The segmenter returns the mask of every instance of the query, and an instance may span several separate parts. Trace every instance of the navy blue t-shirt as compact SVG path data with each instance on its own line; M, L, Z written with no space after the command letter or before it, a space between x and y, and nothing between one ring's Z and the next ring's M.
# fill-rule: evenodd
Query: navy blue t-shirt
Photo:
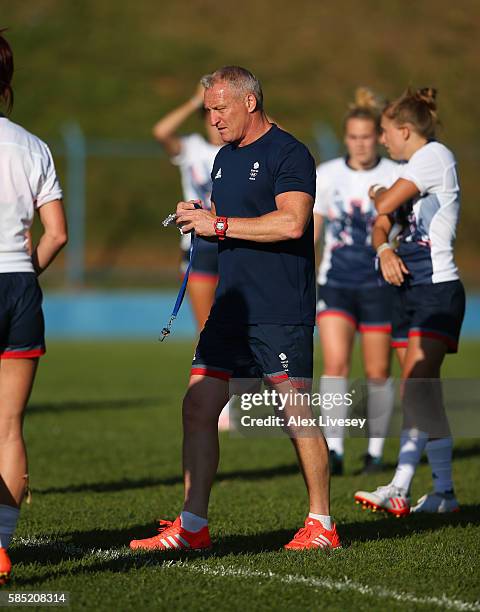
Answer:
M264 243L228 238L219 242L219 281L211 316L214 320L244 324L299 324L314 325L315 313L315 276L313 234L313 219L300 239ZM314 160L306 147L291 135L274 125L269 131L251 144L241 147L231 144L225 146L217 153L212 172L212 199L218 216L250 218L261 216L277 210L275 196L292 191L304 192L315 198L316 169Z

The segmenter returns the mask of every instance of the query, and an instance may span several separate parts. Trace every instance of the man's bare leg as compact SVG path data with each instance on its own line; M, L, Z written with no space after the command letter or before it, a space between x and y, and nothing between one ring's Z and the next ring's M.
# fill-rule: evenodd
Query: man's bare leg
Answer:
M228 382L215 378L198 375L192 375L183 403L183 466L185 491L184 510L200 517L207 518L209 498L218 466L219 458L218 418L222 409L229 399Z
M315 514L328 516L330 512L329 498L330 494L329 479L330 479L328 449L325 439L319 427L298 427L286 431L290 436L295 449L306 485L310 504L310 512ZM313 414L310 407L294 401L286 405L282 415L287 423L290 416L306 418L312 418ZM295 391L290 382L286 381L273 387L277 392L295 398Z

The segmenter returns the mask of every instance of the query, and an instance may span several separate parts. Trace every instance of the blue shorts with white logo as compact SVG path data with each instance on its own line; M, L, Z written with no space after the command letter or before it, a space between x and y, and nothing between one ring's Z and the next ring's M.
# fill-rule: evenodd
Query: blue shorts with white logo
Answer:
M196 237L196 243L194 253L194 257L190 274L190 280L210 280L216 283L218 280L218 246L217 242L210 242L199 237ZM189 251L182 251L182 257L181 270L183 274L186 270L189 262Z
M392 314L392 346L396 348L406 348L408 344L408 338L416 336L437 339L445 343L447 347L447 353L456 353L458 349L458 343L465 310L465 294L463 286L460 280L426 285L409 285L407 281L400 287L394 287L394 294Z
M317 322L324 317L331 316L341 317L349 321L361 332L378 332L391 333L392 290L390 286L385 286L366 288L339 288L326 285L317 285Z
M44 319L42 309L42 293L35 273L25 272L15 272L13 273L0 273L0 359L37 358L45 353L44 327Z
M192 365L191 374L208 376L228 381L232 378L250 378L263 379L273 385L290 379L293 386L306 389L310 386L313 373L313 326L305 325L290 325L268 324L244 325L220 322L208 319L199 339Z

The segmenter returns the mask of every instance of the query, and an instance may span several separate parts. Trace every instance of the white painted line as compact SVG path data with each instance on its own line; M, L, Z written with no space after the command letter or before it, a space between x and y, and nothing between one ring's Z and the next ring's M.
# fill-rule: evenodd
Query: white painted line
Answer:
M340 580L334 580L329 578L311 577L293 574L283 574L225 565L214 566L194 562L169 560L159 564L157 568L163 571L180 568L190 572L215 577L229 577L243 579L258 578L277 581L283 584L294 585L300 585L317 590L326 589L332 591L349 591L362 595L431 607L435 606L447 609L468 612L480 612L480 602L469 602L450 598L445 595L435 596L418 596L408 592L390 589L358 583L346 577ZM25 538L19 537L14 540L15 545L19 544L26 547L45 547L71 555L100 560L117 560L130 558L138 553L125 548L109 549L83 548L44 537Z

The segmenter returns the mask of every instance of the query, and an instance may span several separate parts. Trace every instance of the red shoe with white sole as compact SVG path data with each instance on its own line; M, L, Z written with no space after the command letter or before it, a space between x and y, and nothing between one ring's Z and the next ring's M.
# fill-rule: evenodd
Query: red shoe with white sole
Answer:
M160 520L159 534L150 538L139 540L132 540L130 543L130 548L136 550L206 550L211 548L212 544L209 533L208 526L203 527L199 532L191 532L182 528L181 523L181 518L177 517L175 521Z
M297 531L294 537L284 548L288 550L320 549L335 549L341 547L341 542L336 530L336 525L334 524L331 530L325 529L319 520L308 517L305 521L304 527Z

